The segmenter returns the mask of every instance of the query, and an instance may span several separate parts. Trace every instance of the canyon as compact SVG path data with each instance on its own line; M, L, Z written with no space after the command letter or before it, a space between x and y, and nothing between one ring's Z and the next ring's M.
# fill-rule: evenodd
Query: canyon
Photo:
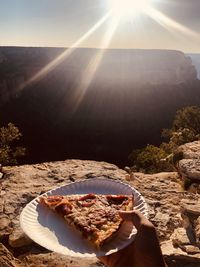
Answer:
M90 159L110 162L122 167L128 164L128 155L135 149L143 147L150 143L156 145L161 143L161 132L163 128L170 128L174 117L177 110L186 106L200 105L200 82L197 78L197 72L190 58L182 52L167 50L126 50L114 49L106 50L79 48L69 52L63 48L0 47L1 56L0 71L0 111L1 117L0 126L4 126L10 122L14 123L20 130L23 135L20 145L26 147L27 151L26 156L20 160L20 164L60 160L69 158L86 160ZM39 73L43 69L45 75Z

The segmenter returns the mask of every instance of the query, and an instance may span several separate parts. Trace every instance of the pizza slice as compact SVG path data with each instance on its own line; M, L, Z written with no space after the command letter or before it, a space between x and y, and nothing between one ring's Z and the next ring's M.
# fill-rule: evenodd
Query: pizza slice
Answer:
M40 202L64 218L68 224L77 230L81 233L83 237L90 241L93 245L97 247L101 247L111 239L113 238L120 228L123 221L119 214L119 210L131 210L134 204L132 195L104 195L94 194L90 194L82 195L71 195L63 196L59 195L53 196L44 196L40 197Z

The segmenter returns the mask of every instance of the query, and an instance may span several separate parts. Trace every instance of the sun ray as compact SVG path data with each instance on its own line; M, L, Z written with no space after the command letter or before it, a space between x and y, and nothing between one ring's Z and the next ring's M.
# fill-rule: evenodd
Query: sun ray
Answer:
M69 57L76 48L89 37L104 23L107 21L110 16L111 12L109 11L93 26L69 48L68 48L62 53L52 61L49 63L44 67L37 73L27 81L20 85L18 89L20 91L24 89L25 87L29 86L33 83L39 80L45 76L57 66L61 63L68 57Z
M152 7L148 7L145 11L146 14L153 19L163 27L167 29L169 31L173 31L177 33L181 33L182 34L193 38L199 41L200 41L200 36L198 32L194 31L169 17L164 14L156 9Z
M25 88L33 83L38 81L41 79L73 53L75 49L89 37L105 23L110 18L110 26L106 32L104 39L101 45L102 48L107 48L114 33L118 25L121 21L123 19L122 16L116 16L116 11L113 7L117 8L118 12L122 4L122 0L118 0L118 5L119 6L113 6L113 4L116 0L110 0L111 6L110 10L94 25L82 36L71 46L49 63L33 76L18 87L19 92ZM135 5L135 13L145 13L154 20L169 31L176 33L180 33L184 36L189 36L194 38L200 42L200 35L196 32L185 26L181 24L159 11L151 5L152 0L141 0L140 4L135 0L132 3L132 0L126 0L129 5L132 5L132 10ZM86 77L82 77L83 84L85 84L84 89L80 95L80 99L82 98L84 94L92 80L104 54L101 51L101 54L96 56L87 67L87 73ZM127 7L124 9L122 9L123 13L130 14ZM78 103L81 101L79 100Z
M73 103L74 101L73 108L73 112L75 112L78 108L83 99L86 92L93 79L96 72L104 56L106 50L105 49L109 47L110 42L114 34L119 22L118 20L112 19L102 41L100 48L101 46L101 48L97 53L90 61L86 69L82 75L78 87L76 87L76 93L74 96Z

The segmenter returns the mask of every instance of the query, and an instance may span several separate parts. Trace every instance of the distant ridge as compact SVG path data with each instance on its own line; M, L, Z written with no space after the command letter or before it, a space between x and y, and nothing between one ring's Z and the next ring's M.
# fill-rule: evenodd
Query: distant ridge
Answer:
M132 49L106 49L104 50L92 48L76 48L68 58L63 58L62 64L59 67L66 70L71 76L76 75L88 75L84 72L90 72L94 70L88 67L93 60L99 61L99 65L94 67L95 69L95 78L97 82L107 82L126 83L143 84L147 83L152 84L177 84L182 82L195 80L197 77L197 73L195 68L192 64L191 59L182 52L173 50L160 50ZM33 75L33 68L35 73L40 69L66 50L63 48L46 48L40 47L36 48L32 47L0 47L0 63L8 61L6 62L10 65L14 63L18 69L19 76L24 76L24 71L26 72L24 80ZM21 70L21 66L23 66L23 71Z
M192 53L187 55L192 59L192 62L195 67L197 71L197 76L199 80L200 78L200 53Z

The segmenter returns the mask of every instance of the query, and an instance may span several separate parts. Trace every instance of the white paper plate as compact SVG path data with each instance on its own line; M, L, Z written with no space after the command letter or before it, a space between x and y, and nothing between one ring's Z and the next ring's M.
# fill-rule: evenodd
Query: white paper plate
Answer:
M115 238L100 250L98 250L92 246L88 241L82 238L80 234L67 225L66 222L53 212L39 203L38 198L36 198L28 204L26 206L23 210L20 216L20 223L23 230L31 239L40 245L52 251L66 255L77 257L88 257L108 255L125 247L132 242L136 233L135 227L129 222L124 222ZM65 185L47 192L42 195L57 195L80 194L94 193L99 194L134 194L135 200L134 208L138 209L147 217L147 206L144 199L139 192L130 186L117 180L101 178L94 178L92 179L84 180Z

